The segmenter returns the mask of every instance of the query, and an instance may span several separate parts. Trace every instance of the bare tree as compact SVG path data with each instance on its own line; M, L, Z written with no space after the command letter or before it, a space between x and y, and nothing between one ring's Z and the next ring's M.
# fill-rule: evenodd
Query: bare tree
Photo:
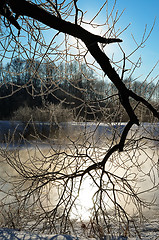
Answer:
M32 224L27 226L31 229L38 228L43 231L58 232L66 232L74 228L72 219L77 219L77 224L83 218L78 215L80 209L78 202L87 187L91 200L89 212L90 218L88 223L83 223L82 227L88 235L96 236L101 239L107 233L118 232L127 236L130 228L136 226L137 217L142 217L142 209L152 205L151 201L145 201L144 194L148 189L153 190L158 187L157 174L157 161L158 151L155 146L159 138L154 134L158 127L155 123L159 118L159 113L155 105L134 91L131 87L126 85L124 81L125 72L129 73L130 79L138 64L130 61L131 53L127 56L122 47L122 40L118 38L126 28L119 32L115 30L115 25L121 16L116 13L114 18L115 3L110 13L107 12L107 18L105 23L100 25L95 24L95 19L106 5L108 1L103 4L95 17L88 22L85 22L85 15L82 10L78 8L77 0L60 2L51 0L42 1L10 0L3 0L0 11L2 15L1 20L1 61L7 57L12 62L17 56L37 64L33 72L33 66L29 64L31 69L28 81L23 85L16 85L16 91L13 87L11 95L23 88L30 89L29 94L34 97L40 96L45 106L48 96L54 97L66 107L74 110L74 121L82 123L72 125L68 123L64 128L62 124L56 122L58 129L56 135L54 127L52 134L47 136L36 128L36 124L32 124L31 133L35 148L28 149L26 131L29 121L20 136L20 140L24 141L26 145L26 150L15 149L11 151L6 148L1 149L2 164L8 164L15 172L15 179L7 174L1 178L1 191L5 194L1 205L16 206L16 214L23 215L27 208ZM96 79L90 75L90 71L107 76L115 88L112 92L108 86L100 95L96 94ZM120 61L116 61L108 57L105 50L111 44L117 44L122 56ZM151 124L145 127L139 122L140 106L151 113ZM94 28L107 27L107 31L101 36L92 33L84 29L88 25ZM142 40L132 54L144 45L151 32L146 35L145 31ZM38 70L45 65L48 73L46 77ZM8 138L8 147L11 142L15 143L15 131L10 139ZM68 66L76 60L77 66L73 65L74 69L68 71ZM128 120L126 124L120 123L126 113ZM41 149L39 143L47 143L47 148ZM142 182L143 178L149 183L146 189ZM16 83L6 81L4 76L3 83L12 85ZM34 78L38 78L38 90L34 83ZM57 140L56 144L52 142L52 136ZM3 189L9 183L8 192ZM127 70L127 62L132 64ZM87 123L91 118L92 124ZM50 114L55 114L53 109ZM84 66L88 66L88 72ZM24 229L24 225L18 227ZM22 71L26 71L25 67Z

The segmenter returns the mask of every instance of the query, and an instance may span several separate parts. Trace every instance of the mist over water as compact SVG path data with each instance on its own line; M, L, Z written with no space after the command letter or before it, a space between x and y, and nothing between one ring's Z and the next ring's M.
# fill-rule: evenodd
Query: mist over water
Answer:
M112 133L113 129L107 125L101 125L89 124L87 127L83 124L71 123L73 124L67 124L65 128L61 125L58 133L55 138L47 142L44 140L38 143L34 140L30 146L25 145L16 147L8 147L7 151L2 145L0 157L0 174L1 190L0 195L1 201L12 202L14 197L12 195L13 184L19 174L10 164L6 157L6 151L10 158L14 159L19 164L23 163L34 171L38 171L38 169L43 169L44 172L48 170L51 171L60 170L59 157L57 159L52 157L56 151L61 153L66 151L69 154L73 154L74 145L71 145L71 139L76 147L79 143L79 152L85 152L90 143L89 155L96 160L101 161L105 155L109 145L109 141L112 137ZM142 199L146 201L155 201L155 205L150 209L148 214L155 211L159 211L158 204L159 206L159 149L155 142L151 142L151 145L149 145L150 142L144 139L137 146L134 140L134 147L129 141L132 137L139 138L141 133L143 135L143 130L139 131L134 128L132 132L129 134L126 146L126 151L122 153L113 155L106 165L107 169L113 173L123 177L127 175L136 174L136 178L137 182L132 183ZM77 200L76 208L73 208L72 217L78 214L81 215L81 219L88 219L91 214L90 210L93 206L92 198L97 188L96 186L92 184L90 177L86 177L83 181L81 188L81 191ZM42 204L51 209L58 202L58 193L57 189L49 186L49 184L44 187L43 191L48 194L47 198L44 198ZM128 200L126 205L123 198L120 195L119 200L125 209L133 215L135 210L132 202ZM118 129L114 140L116 143L123 128L123 124L117 127L115 125L114 130ZM30 186L31 182L28 180L22 188ZM87 138L87 143L85 146L84 142ZM109 202L110 208L114 206ZM9 193L9 195L5 200L5 196ZM148 127L146 135L148 137ZM69 161L71 161L71 157L69 157ZM45 158L45 166L43 164ZM67 161L64 162L67 166ZM63 157L62 153L60 156Z

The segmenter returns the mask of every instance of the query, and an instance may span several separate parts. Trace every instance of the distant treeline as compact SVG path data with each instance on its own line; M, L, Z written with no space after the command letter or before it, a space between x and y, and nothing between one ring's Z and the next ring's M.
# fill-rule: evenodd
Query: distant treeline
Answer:
M72 62L67 64L59 63L56 65L51 62L45 62L41 64L39 61L31 60L23 60L19 58L15 58L9 63L4 66L0 65L0 119L11 119L12 115L18 108L27 106L33 108L37 107L41 108L49 103L57 104L61 103L66 108L76 109L75 115L83 116L89 119L102 118L103 115L102 108L106 109L105 114L111 114L116 107L116 102L113 103L112 98L102 101L108 97L117 94L116 88L112 85L103 80L99 80L92 70L84 64L80 65L76 62ZM159 98L159 87L157 87L152 83L149 84L145 82L141 83L138 81L134 81L131 79L126 79L125 84L138 94L142 95L151 101L158 102Z
M40 108L49 103L57 104L62 103L65 108L75 108L78 114L80 111L80 115L84 114L85 110L81 111L79 106L84 103L90 101L96 101L96 99L102 99L105 91L106 84L102 81L97 80L97 78L93 73L91 69L87 68L85 64L80 66L75 62L68 64L59 63L58 65L48 62L40 64L38 61L24 60L17 58L12 60L12 62L4 67L1 64L0 80L1 84L0 91L0 119L10 119L15 111L20 107L27 106L33 108L38 107Z

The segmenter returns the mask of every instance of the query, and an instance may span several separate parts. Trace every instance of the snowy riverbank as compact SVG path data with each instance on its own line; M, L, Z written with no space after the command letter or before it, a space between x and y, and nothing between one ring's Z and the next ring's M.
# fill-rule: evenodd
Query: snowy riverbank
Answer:
M13 229L1 228L0 229L0 240L96 240L95 238L79 236L63 235L54 235L56 234L51 235L43 234L39 234L22 231L18 231ZM159 238L159 219L157 219L151 222L151 224L149 223L145 224L142 230L141 229L141 239L146 240L158 240ZM100 240L139 240L140 238L138 237L121 237L123 236L115 237L108 235L106 235L105 237Z

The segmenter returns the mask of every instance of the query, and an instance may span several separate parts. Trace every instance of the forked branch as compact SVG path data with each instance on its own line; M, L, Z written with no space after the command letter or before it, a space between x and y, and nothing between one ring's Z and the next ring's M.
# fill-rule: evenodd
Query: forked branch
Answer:
M99 48L98 43L104 43L108 44L113 43L119 43L123 40L109 38L109 39L93 34L89 32L77 24L77 19L75 24L64 20L59 17L57 17L48 12L44 9L36 5L25 0L9 0L8 3L13 12L18 15L27 16L37 20L46 25L61 32L66 33L77 38L82 40L85 44L91 54L98 63L104 72L114 84L118 90L120 100L128 115L130 120L125 128L123 133L119 144L114 148L122 151L124 146L125 140L129 131L133 124L139 125L139 121L130 103L129 99L130 97L138 101L143 103L153 114L153 115L159 119L159 114L156 109L154 109L152 105L132 91L128 89L113 67L111 65L109 59L105 53ZM4 0L4 4L6 3ZM108 154L109 156L109 151Z

